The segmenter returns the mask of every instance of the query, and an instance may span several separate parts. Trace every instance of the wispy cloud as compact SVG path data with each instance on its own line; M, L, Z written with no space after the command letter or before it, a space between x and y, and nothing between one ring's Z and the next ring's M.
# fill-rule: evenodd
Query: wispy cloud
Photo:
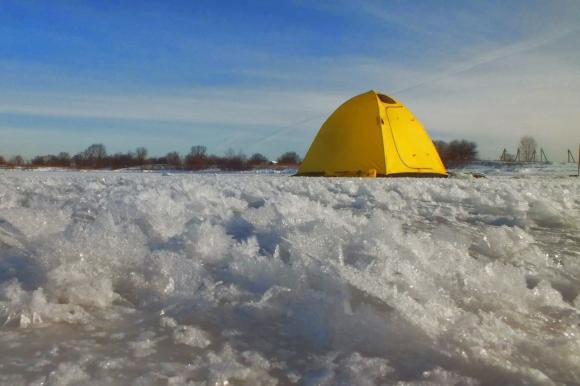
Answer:
M14 93L0 96L0 113L80 118L147 120L201 124L280 126L299 119L305 114L319 113L326 110L337 99L327 93L270 91L256 90L221 89L211 88L188 93L179 92L163 95L90 95Z
M192 139L212 146L214 152L230 147L275 154L290 147L304 153L323 120L345 99L369 89L378 89L401 98L426 125L434 137L448 139L460 137L477 140L484 156L493 157L500 147L516 143L521 134L532 134L554 152L566 146L580 118L576 105L580 97L580 43L577 21L580 16L580 4L573 2L516 1L503 4L484 2L452 3L362 0L357 2L335 1L292 2L306 9L313 8L328 15L312 25L327 23L322 31L306 31L310 26L306 21L294 45L287 35L279 48L275 40L262 40L245 29L241 38L187 36L185 28L169 28L161 33L168 42L179 31L179 36L163 50L167 55L154 59L153 68L141 61L137 70L127 61L118 62L111 72L77 71L53 61L49 63L13 58L0 61L0 133L18 137L18 130L43 129L26 126L27 117L36 117L35 122L46 121L45 128L55 136L64 135L48 123L51 119L91 124L78 129L77 139L87 138L104 123L108 128L117 125L124 134L115 138L118 144L131 143L131 135L165 146L156 146L159 152L168 151L177 141L168 141L168 132L177 137L190 130ZM307 38L323 33L337 33L307 50L299 46L312 44ZM102 57L108 61L122 51L134 51L129 42L114 45L119 49ZM2 121L2 115L22 116L22 123L17 127ZM169 19L175 24L186 25L189 16L172 14ZM154 49L141 46L137 56L146 58ZM114 137L110 131L100 129L105 143ZM158 125L163 129L144 131L139 127ZM161 17L145 16L157 23L162 23ZM337 30L332 22L346 24ZM89 21L90 12L83 16Z

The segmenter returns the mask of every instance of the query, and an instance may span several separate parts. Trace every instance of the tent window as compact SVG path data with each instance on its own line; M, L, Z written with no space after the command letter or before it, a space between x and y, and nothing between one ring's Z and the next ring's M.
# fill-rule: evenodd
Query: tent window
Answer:
M378 94L379 99L383 102L389 104L396 104L397 102L388 96L387 96L383 94Z

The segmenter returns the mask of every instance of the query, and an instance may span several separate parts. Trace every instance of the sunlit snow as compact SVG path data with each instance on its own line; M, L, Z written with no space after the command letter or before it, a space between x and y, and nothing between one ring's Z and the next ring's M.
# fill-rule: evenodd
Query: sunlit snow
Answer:
M473 179L463 174L451 179L346 179L294 178L283 175L244 175L148 173L0 172L0 385L471 385L485 384L565 385L580 384L580 179L567 177L574 169L521 169L493 171L490 166L488 179Z

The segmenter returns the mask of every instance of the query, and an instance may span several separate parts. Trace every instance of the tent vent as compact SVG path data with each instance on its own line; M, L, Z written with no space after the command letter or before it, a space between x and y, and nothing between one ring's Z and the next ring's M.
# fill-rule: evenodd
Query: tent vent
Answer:
M389 104L396 104L397 102L388 96L387 96L383 94L377 94L379 99L383 102Z

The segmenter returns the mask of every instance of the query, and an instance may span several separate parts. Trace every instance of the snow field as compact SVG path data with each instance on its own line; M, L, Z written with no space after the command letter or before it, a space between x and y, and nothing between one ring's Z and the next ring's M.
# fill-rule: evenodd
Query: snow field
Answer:
M71 385L227 385L440 385L517 384L549 385L580 384L580 180L543 177L472 179L332 179L245 175L181 175L89 173L0 173L0 385Z

